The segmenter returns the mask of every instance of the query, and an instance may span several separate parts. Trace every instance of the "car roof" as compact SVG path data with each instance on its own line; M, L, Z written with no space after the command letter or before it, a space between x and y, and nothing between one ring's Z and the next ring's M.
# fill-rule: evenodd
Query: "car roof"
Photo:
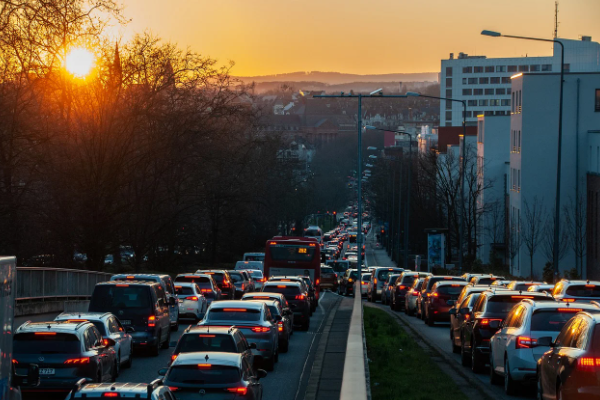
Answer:
M281 298L285 296L281 293L269 292L251 292L243 295L242 298L246 298L258 296L264 296Z
M517 290L505 290L490 289L481 293L488 296L520 296L518 295L527 296L533 296L539 298L547 298L552 299L554 298L544 292L532 292Z
M210 277L210 275L202 273L183 273L177 275L176 278L181 276L184 277Z
M80 322L54 321L40 322L32 322L28 321L23 324L19 327L15 333L26 333L45 332L68 333L72 334L77 332L81 328L86 326L89 324L93 326L91 322L86 321Z
M173 362L172 367L183 365L188 365L204 363L227 366L231 366L240 368L242 363L242 354L236 353L214 352L192 352L188 353L180 353Z
M178 287L193 287L197 285L197 282L174 282L174 286L177 288Z
M468 286L468 283L465 281L446 280L443 281L439 281L434 284L438 286L438 287L443 286L453 285L457 285Z
M262 304L258 303L253 303L248 301L234 300L227 301L220 301L212 302L210 307L211 309L234 308L250 308L258 310L262 309Z
M148 384L144 383L115 382L112 383L89 383L82 386L76 393L81 395L81 397L87 397L87 394L102 392L110 392L114 391L119 393L121 396L130 394L132 398L141 398L133 395L141 394L145 395L142 398L147 398L148 388Z
M126 278L130 276L138 277L143 278L161 278L170 277L169 275L165 274L116 274L111 277L111 281L117 277L124 277Z
M252 302L263 303L267 305L268 306L277 306L280 304L279 301L278 301L274 299L254 299L246 301L248 302Z
M563 279L557 283L560 283L572 285L576 284L581 285L581 284L584 285L588 284L593 285L599 285L600 287L600 281L586 280L572 280Z
M107 318L114 315L110 312L63 312L56 317L54 321L63 320L81 320L79 319L88 320L99 320Z
M282 275L284 276L273 276L268 279L271 280L280 280L285 279L294 280L299 281L297 282L303 281L303 277L298 275L290 276Z
M222 270L208 270L200 271L200 270L196 272L199 274L203 274L208 275L212 274L219 273L225 274L229 272L230 271Z

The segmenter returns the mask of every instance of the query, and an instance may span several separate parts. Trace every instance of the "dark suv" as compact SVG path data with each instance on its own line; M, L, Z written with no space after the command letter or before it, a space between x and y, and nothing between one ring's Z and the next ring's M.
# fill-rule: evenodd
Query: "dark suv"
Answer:
M115 343L111 338L103 338L92 322L86 322L51 321L49 322L26 322L17 329L14 336L13 362L17 375L27 375L30 363L39 365L40 385L34 388L23 388L24 391L40 392L55 391L70 391L81 378L88 378L97 383L107 381L114 382L117 376L117 356L113 347Z
M437 276L431 275L426 277L424 282L419 293L418 294L416 302L416 313L418 318L425 319L425 308L426 298L430 296L431 290L435 283L442 281L454 281L465 282L464 278L456 276Z
M461 356L462 364L466 366L470 364L473 372L480 373L489 361L490 353L490 339L498 329L514 305L525 299L556 301L546 293L511 291L504 290L500 291L491 290L482 292L473 307L472 312L467 308L458 310L463 315L470 317L462 323L460 332Z
M235 295L236 289L233 281L230 276L228 271L224 270L216 270L202 271L200 270L195 273L200 274L211 275L221 292L221 300L235 300Z
M267 281L263 287L262 291L267 292L282 293L285 297L294 315L294 322L301 325L303 330L308 330L310 323L310 302L308 298L308 293L303 290L303 284L296 282L289 282Z
M170 317L165 293L161 285L155 282L127 281L111 281L96 284L89 306L89 312L110 312L118 317L123 326L133 328L132 336L134 348L138 350L148 350L153 355L158 355L161 347L165 349L169 347L170 333Z
M407 291L410 289L416 279L426 277L431 275L430 273L422 272L416 272L408 271L402 273L399 277L394 284L392 288L390 300L390 309L397 311L405 311L405 299Z
M424 320L429 326L433 326L437 322L448 322L450 319L449 311L454 304L462 290L467 284L467 282L447 281L438 281L432 288L430 296L426 297L424 310L425 310Z

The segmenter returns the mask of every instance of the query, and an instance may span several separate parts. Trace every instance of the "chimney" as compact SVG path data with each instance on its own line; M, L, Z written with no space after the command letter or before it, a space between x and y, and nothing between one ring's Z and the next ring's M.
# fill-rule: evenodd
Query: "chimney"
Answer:
M450 53L449 59L452 60L454 59L454 53Z
M581 36L581 41L587 42L591 42L592 37L590 36Z

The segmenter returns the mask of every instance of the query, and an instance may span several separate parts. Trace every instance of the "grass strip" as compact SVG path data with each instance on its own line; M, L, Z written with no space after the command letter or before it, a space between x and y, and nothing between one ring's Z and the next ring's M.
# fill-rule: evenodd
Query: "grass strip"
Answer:
M370 359L369 368L372 400L410 399L415 400L438 400L442 399L467 400L466 395L461 391L453 380L448 376L431 360L429 355L407 334L393 318L384 311L370 307L364 307L364 323L368 358Z

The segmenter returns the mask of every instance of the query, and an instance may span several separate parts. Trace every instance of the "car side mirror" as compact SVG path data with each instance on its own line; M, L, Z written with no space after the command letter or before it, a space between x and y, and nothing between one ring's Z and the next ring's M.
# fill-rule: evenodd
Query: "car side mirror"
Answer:
M489 322L489 327L496 330L500 328L501 326L501 321L495 320L493 320Z
M102 341L102 345L104 346L108 346L112 347L116 345L116 341L110 338L103 338Z
M126 332L129 333L133 333L135 332L135 328L131 327L126 327Z
M256 349L257 347L256 343L250 343L249 346L250 349Z
M262 369L258 369L257 372L257 379L261 379L266 377L267 376L267 372L266 371Z
M548 336L546 337L542 337L537 339L537 346L554 347L552 346L553 342L552 337Z
M452 315L456 315L456 310L457 309L453 308L449 310L449 314Z
M162 368L158 370L158 375L161 376L165 376L168 370L168 368Z

